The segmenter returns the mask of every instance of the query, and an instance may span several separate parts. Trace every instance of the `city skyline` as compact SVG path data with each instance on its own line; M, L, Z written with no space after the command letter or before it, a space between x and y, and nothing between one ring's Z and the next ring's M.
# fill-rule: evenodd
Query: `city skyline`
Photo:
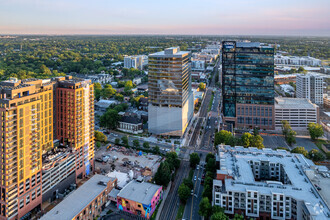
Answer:
M171 0L164 2L155 3L148 0L140 2L131 1L117 2L102 0L91 2L86 0L78 1L74 0L66 1L62 0L52 1L29 0L25 1L19 0L8 1L0 0L0 34L104 34L174 34L231 35L292 35L315 36L330 36L330 2L325 0L307 1L300 1L294 0L287 2L283 0L271 2L257 0L249 1L237 0L229 2L210 0L204 1L198 0L186 1L186 0L175 2Z

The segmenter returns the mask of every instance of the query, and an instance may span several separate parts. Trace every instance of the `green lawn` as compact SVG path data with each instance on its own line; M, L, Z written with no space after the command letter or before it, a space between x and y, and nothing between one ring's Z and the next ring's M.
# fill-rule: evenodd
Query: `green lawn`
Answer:
M214 97L214 94L212 93L211 99L208 106L208 111L210 111L211 110Z
M180 204L176 218L176 220L181 220L182 219L185 207L185 205L184 204Z

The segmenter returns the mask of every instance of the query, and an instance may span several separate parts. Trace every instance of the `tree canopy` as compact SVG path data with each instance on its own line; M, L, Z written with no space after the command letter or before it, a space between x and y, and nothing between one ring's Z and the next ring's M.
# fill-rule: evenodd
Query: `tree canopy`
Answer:
M320 137L323 136L324 132L322 126L322 125L314 123L309 123L308 126L308 130L310 135L313 140L315 140Z

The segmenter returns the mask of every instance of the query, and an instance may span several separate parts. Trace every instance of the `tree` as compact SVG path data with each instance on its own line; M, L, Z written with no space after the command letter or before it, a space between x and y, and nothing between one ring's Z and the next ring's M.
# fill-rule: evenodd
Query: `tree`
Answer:
M172 168L178 169L180 166L181 161L180 160L177 155L176 152L170 152L166 154L166 161L174 167Z
M211 220L227 220L230 218L223 213L225 212L217 212L213 214L212 213Z
M208 153L206 156L205 162L207 163L209 159L213 158L214 159L215 159L215 155L211 153Z
M96 147L99 148L101 147L101 144L98 140L96 143Z
M206 88L206 84L202 82L201 82L198 87L200 91L204 91Z
M115 139L115 144L118 145L120 144L120 139L118 138Z
M199 205L199 212L198 210L199 215L204 217L206 220L210 216L212 211L212 207L210 203L208 198L207 197L203 197Z
M322 126L322 125L314 123L309 123L308 126L308 130L313 141L314 140L315 140L320 137L323 136L324 132Z
M282 132L284 136L287 143L291 146L292 146L292 144L296 143L296 138L295 140L296 133L297 132L293 131L288 121L284 120L285 121L281 121L282 125Z
M198 165L200 161L200 158L198 154L196 153L191 153L190 156L190 167L195 168L197 164Z
M155 175L154 179L156 184L159 185L163 185L165 187L167 186L171 179L171 171L168 163L165 161L166 162L161 162Z
M159 154L160 153L160 149L159 146L156 145L154 148L154 150L155 154Z
M205 166L206 171L210 171L210 172L214 173L216 168L215 160L214 158L210 158L206 164L206 168Z
M128 146L128 140L127 136L123 136L121 139L122 143L124 146Z
M134 141L133 139L133 146L137 148L140 146L139 140L135 139Z
M206 197L210 200L212 200L212 186L208 185L205 185L204 189L203 190L202 196L205 197Z
M129 80L125 82L125 88L132 89L133 88L133 84L131 80Z
M101 142L106 142L107 138L107 136L102 133L103 132L97 131L95 130L94 132L95 140Z
M193 183L191 179L185 178L184 177L183 182L184 184L190 188L191 191L193 188Z
M307 157L308 153L307 149L306 151L304 147L298 147L294 148L292 151L291 149L291 153L295 153L302 154L306 157Z
M100 118L100 125L103 127L107 127L109 129L116 129L118 124L119 118L118 112L117 111L112 109L108 109Z
M178 190L178 194L181 202L186 203L186 202L190 195L190 188L183 183L179 186Z
M102 87L100 83L94 83L94 95L96 100L98 101L100 99L101 95Z
M115 99L119 101L123 101L124 100L124 96L122 94L118 93L115 94Z
M222 131L216 133L215 136L215 140L214 142L215 146L216 146L223 143L224 144L228 144L232 136L232 133L228 131L224 130L220 130Z
M325 159L325 157L322 153L315 149L313 149L308 153L308 157L314 161L321 161Z
M251 144L252 136L253 138L252 134L248 133L244 133L241 137L241 141L244 147L249 147Z
M144 142L143 145L144 148L149 149L150 147L150 146L149 142Z
M296 133L296 132L292 130L290 130L288 136L286 138L287 143L291 146L292 146L292 144L296 143L296 137L295 139Z
M263 138L259 135L254 135L256 136L252 136L251 145L252 147L256 147L256 148L260 149L264 148L263 142Z
M233 220L243 220L244 218L244 216L242 215L240 215L236 213L234 216Z
M102 89L101 94L101 96L104 98L108 98L106 99L110 98L116 94L116 90L112 88L112 86L108 84Z

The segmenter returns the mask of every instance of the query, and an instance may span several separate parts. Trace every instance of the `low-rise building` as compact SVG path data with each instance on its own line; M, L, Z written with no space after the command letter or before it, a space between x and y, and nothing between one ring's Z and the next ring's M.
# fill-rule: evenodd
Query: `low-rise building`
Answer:
M324 94L323 97L323 104L324 108L330 108L330 96L328 94Z
M139 110L148 111L148 98L146 97L143 98L143 97L139 99Z
M217 174L217 178L213 182L213 188L212 203L223 208L226 214L233 216L237 213L243 215L245 219L253 218L262 219L329 219L330 215L329 209L326 203L320 195L317 188L308 177L313 177L318 170L316 165L310 160L306 158L301 154L293 154L285 150L274 150L266 148L262 149L238 147L224 146L219 145L217 151L220 164Z
M275 126L278 131L282 128L282 121L288 121L292 129L297 131L302 130L307 130L308 123L319 123L319 107L315 104L311 103L308 99L300 98L290 98L277 97L275 100Z
M117 209L145 218L150 219L163 195L162 186L146 182L139 182L133 180L124 187L117 195Z
M312 57L306 56L302 57L294 56L285 56L278 54L276 54L274 58L275 65L276 64L282 65L286 65L305 66L321 66L322 63L321 60Z
M76 190L70 194L62 201L52 209L43 216L42 215L41 220L58 220L62 219L83 220L95 219L104 209L108 200L108 195L111 191L116 185L116 179L101 175L96 174Z
M133 84L138 85L142 83L142 78L140 77L136 77L138 78L134 78L132 82Z
M142 120L137 117L132 116L128 115L124 115L119 121L118 130L125 132L134 134L138 134L143 133L143 125Z
M203 60L194 60L193 58L191 66L193 72L194 71L204 71L205 69L205 61Z

